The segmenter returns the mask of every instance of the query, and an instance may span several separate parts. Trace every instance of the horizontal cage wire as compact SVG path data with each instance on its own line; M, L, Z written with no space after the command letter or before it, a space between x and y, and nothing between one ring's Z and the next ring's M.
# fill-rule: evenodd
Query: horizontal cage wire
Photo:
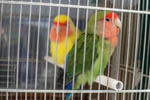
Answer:
M150 100L150 0L1 0L0 3L0 100L102 100Z

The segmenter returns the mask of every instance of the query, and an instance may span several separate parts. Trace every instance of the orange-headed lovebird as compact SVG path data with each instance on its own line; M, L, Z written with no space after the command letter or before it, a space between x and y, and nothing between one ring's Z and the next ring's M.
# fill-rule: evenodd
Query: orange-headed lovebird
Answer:
M87 82L90 86L95 81L98 75L100 75L100 71L101 71L102 76L104 73L104 71L109 60L114 50L117 45L118 41L119 28L121 27L121 23L119 18L117 14L110 11L106 11L105 21L104 18L104 11L101 11L97 13L97 19L96 34L94 39L95 15L91 16L89 20L87 30L87 34L82 33L79 37L77 43L76 63L75 70L74 72L74 53L75 47L74 45L70 51L69 55L67 55L68 61L67 59L66 70L66 88L67 90L74 89L79 89L79 88L83 81L83 85ZM67 93L69 94L66 96L66 98L68 100L71 98L71 93ZM75 74L74 82L75 81L74 87L72 89L72 81ZM85 44L85 34L86 36L86 47ZM84 75L82 75L83 69L84 71ZM95 44L95 48L93 49L94 44ZM84 63L85 63L85 67L83 68ZM110 47L112 47L111 50L110 52ZM84 53L85 53L85 60L84 57ZM100 70L100 66L102 67L101 70ZM105 40L102 42L103 38ZM105 23L105 28L104 25L104 21ZM103 47L103 51L102 53L102 49ZM115 15L114 16L114 17L111 16ZM86 50L86 53L84 51ZM103 56L103 57L100 56L104 55ZM104 31L104 36L103 34ZM103 45L104 43L104 47ZM93 67L93 71L92 69Z
M58 16L55 17L54 20L52 27L50 31L50 36L51 46L50 50L52 57L53 61L55 60L56 56L56 48L57 32L58 22L59 22L58 38L57 45L57 64L63 64L64 66L65 62L65 57L66 59L65 55L66 43L67 30L68 32L67 48L67 55L68 53L71 49L75 42L76 38L76 28L74 24L71 19L71 18L68 19L69 23L68 21L68 31L67 28L67 16L65 15L60 15L59 17L59 21L58 18ZM77 34L77 38L80 34L80 30L78 28Z

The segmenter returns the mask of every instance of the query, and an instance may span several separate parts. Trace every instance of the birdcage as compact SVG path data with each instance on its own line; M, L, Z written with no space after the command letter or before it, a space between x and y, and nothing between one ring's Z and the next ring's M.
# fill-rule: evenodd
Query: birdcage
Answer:
M0 100L62 100L66 99L67 93L73 93L72 99L77 100L101 100L99 99L108 100L150 100L150 4L149 0L1 0L0 3ZM55 16L59 17L62 13L67 16L67 32L68 33L68 27L69 22L68 18L70 17L75 25L77 30L81 30L86 36L88 28L88 22L91 16L103 10L105 16L107 10L115 12L118 16L121 22L121 27L119 31L118 39L118 43L112 55L111 54L112 45L110 45L109 50L109 59L107 62L107 66L104 73L107 81L105 87L100 80L90 85L86 83L87 84L81 86L78 90L66 90L65 85L65 79L66 73L65 69L58 67L62 65L57 64L57 56L55 60L50 61L46 58L51 58L52 54L50 52L51 45L50 36L50 31L53 25ZM108 85L111 79L118 82L122 83L123 88L115 89ZM95 17L93 30L96 30L97 22L96 24L97 17ZM67 49L65 49L65 62L67 58ZM74 46L77 47L78 39L76 38ZM66 43L67 45L68 35L66 33ZM94 43L90 48L95 48ZM102 47L102 53L105 52L103 49L105 47ZM57 31L59 30L60 25L58 25ZM57 32L57 41L59 37ZM86 66L85 60L83 65ZM96 35L96 32L94 31L94 36ZM89 45L85 41L85 45ZM103 35L102 39L105 40ZM58 48L57 46L56 47L56 52ZM75 55L77 54L75 49ZM86 49L85 51L82 53L86 53ZM102 59L105 55L102 55ZM105 77L100 77L103 79ZM114 16L111 18L114 19ZM58 44L56 41L56 45Z

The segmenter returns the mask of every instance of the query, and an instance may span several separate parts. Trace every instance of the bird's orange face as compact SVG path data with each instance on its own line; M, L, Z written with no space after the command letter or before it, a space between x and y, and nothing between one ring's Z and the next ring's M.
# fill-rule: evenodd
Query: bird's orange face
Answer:
M68 22L68 31L67 28L67 16L63 15L60 15L59 18L59 24L58 21L58 17L59 16L55 17L53 25L50 31L50 40L54 42L56 42L57 38L57 31L58 33L58 42L59 42L63 41L66 37L67 33L68 35L68 37L73 34L73 29L70 24L70 22Z
M100 19L100 22L99 20L97 27L98 33L101 37L103 34L104 31L104 38L109 41L112 42L112 46L116 46L118 42L119 27L120 28L121 27L121 23L119 19L117 14L115 12L113 15L113 12L111 12L107 14L105 18L105 27L104 24L104 18ZM112 36L112 41L111 39Z

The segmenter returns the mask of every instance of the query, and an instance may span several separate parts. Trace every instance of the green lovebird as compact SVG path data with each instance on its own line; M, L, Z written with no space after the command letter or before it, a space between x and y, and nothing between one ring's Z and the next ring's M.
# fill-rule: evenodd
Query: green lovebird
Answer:
M87 81L90 86L101 72L101 74L102 76L109 60L110 46L112 47L111 50L111 55L117 45L118 41L119 28L121 27L121 23L119 18L117 14L114 12L110 11L106 11L105 19L104 16L104 11L101 11L97 13L97 18L95 42L94 57L93 56L93 51L94 35L95 19L95 15L92 15L89 20L88 23L87 30L87 34L83 33L80 35L77 41L76 53L75 70L74 72L74 63L75 49L75 45L73 46L71 50L67 56L66 65L66 88L67 90L71 90L72 88L72 83L74 74L73 74L75 71L75 76L74 81L75 81L73 89L75 90L80 88L80 86L82 83L82 81L84 86ZM102 66L101 71L100 70L102 49L102 41L104 36L104 41L104 42ZM70 93L68 93L66 97L67 100L69 100L70 99L72 94ZM92 58L94 62L93 65L93 79L91 78L92 68ZM85 62L83 62L84 56L84 48L86 49L85 60ZM84 78L82 74L83 70L83 63L85 63L84 72ZM85 35L87 35L86 38L86 48L84 47L85 41ZM105 20L105 28L104 25L104 18ZM103 34L104 31L104 35Z

